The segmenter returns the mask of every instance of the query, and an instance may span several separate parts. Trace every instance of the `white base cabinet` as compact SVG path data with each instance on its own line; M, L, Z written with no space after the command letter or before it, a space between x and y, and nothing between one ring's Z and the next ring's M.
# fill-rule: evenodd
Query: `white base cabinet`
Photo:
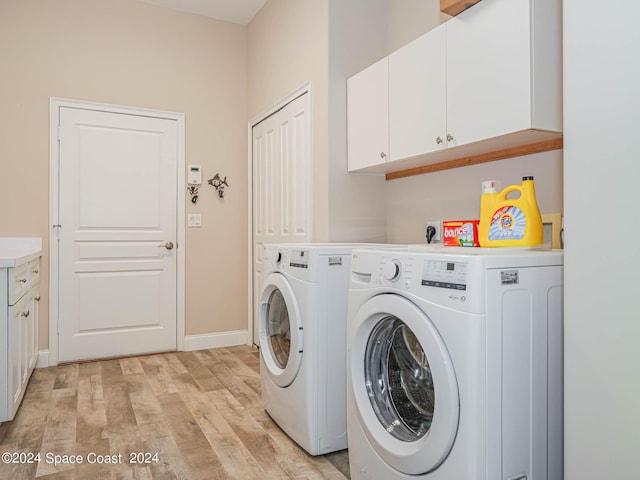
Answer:
M39 292L39 258L19 266L10 268L0 268L0 421L9 421L13 419L24 395L25 390L38 358L38 308L40 299Z

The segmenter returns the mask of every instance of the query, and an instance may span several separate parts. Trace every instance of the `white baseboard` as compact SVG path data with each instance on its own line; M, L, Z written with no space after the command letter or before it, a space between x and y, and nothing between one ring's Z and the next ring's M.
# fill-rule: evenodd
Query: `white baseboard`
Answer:
M205 349L225 347L247 344L248 334L248 330L241 330L237 331L231 331L218 333L195 335L185 336L185 351L201 350Z
M35 368L44 368L49 366L49 351L47 350L40 350L38 353L38 357Z
M232 331L217 333L185 336L185 351L190 351L233 346L248 344L248 330L241 330L237 331ZM38 353L38 359L35 368L44 368L49 366L49 350L40 350Z

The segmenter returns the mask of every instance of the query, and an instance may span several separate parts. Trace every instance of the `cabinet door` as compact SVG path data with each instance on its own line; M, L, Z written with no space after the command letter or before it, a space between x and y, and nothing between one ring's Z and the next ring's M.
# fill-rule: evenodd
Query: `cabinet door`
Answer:
M390 161L416 156L445 148L446 143L446 96L445 23L390 55L389 60L389 133Z
M531 68L529 0L484 0L479 4L447 22L447 132L452 138L448 146L456 146L529 128L531 124Z
M388 56L347 80L347 117L348 139L348 170L352 171L384 163L388 160L389 149L388 116Z
M38 293L39 289L36 284L26 295L27 299L27 306L25 314L22 319L22 340L23 344L21 373L22 377L23 388L26 388L27 383L35 365L37 353L37 332L38 310Z
M13 306L9 308L9 361L10 359L9 374L10 378L9 385L11 389L11 399L13 403L13 410L14 414L22 397L23 385L23 359L25 354L24 321L30 315L29 306L29 295L25 294L20 301Z
M39 286L34 286L33 291L32 314L29 326L30 330L29 334L30 336L30 346L29 372L32 372L37 362L38 356L38 330L40 297Z
M26 387L29 373L29 365L31 356L32 334L33 305L34 303L33 294L33 290L31 290L25 295L26 299L26 308L22 315L20 329L21 327L21 340L22 344L21 349L21 357L20 370L21 380L23 391Z

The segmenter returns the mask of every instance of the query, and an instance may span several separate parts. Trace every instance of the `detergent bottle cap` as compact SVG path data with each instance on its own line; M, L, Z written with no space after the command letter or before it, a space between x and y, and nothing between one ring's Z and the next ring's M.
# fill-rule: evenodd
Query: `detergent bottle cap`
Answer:
M487 180L482 182L482 192L483 194L488 193L496 193L500 188L500 182L496 180Z
M534 176L526 176L522 177L522 180L525 181L529 180L533 181L534 180Z

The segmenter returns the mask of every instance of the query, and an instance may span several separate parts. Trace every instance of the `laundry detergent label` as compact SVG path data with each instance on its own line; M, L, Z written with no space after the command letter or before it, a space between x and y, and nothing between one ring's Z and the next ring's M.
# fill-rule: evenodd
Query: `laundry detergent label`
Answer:
M526 216L518 207L507 205L496 211L492 217L488 235L488 240L501 240L505 239L520 240L524 237L526 226Z

